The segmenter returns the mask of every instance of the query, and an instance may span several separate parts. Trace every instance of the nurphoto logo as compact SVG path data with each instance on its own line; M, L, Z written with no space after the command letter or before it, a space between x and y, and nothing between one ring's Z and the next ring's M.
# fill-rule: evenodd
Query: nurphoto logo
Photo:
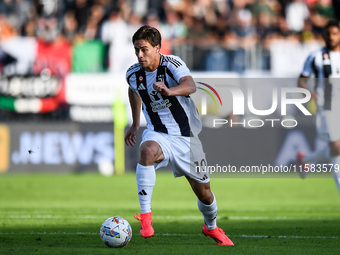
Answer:
M272 114L277 110L279 105L281 110L280 115L285 117L287 114L287 105L295 105L305 116L312 115L303 104L308 102L311 98L311 94L309 90L303 88L293 87L283 87L279 88L275 87L271 87L271 107L266 109L256 109L254 105L254 90L257 88L247 87L246 92L247 100L245 100L245 93L238 86L226 84L222 88L230 93L232 97L232 115L245 115L245 106L252 115L261 116L267 116ZM283 127L290 128L297 126L298 122L294 119L288 119L286 118L282 120L276 118L256 119L252 119L244 120L240 122L236 122L232 120L215 118L217 119L213 119L213 127L229 124L230 126L241 125L244 127L258 128L264 126L265 122L270 122L273 128L276 122L280 122ZM218 91L210 85L200 82L196 82L210 89L215 94L219 101L222 107L222 101ZM206 98L202 95L202 106L201 115L207 115L207 103ZM217 105L216 101L212 93L208 89L201 87L196 87L206 92L213 100L216 106ZM296 97L300 96L300 98Z

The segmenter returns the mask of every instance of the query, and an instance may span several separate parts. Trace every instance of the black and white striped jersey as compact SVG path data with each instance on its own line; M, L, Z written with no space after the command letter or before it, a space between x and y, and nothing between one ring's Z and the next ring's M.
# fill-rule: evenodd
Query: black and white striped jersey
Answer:
M147 122L147 128L159 132L165 133L176 136L184 136L189 137L193 135L197 135L201 130L202 126L195 104L189 96L165 96L161 94L153 89L153 83L157 81L162 81L168 88L178 86L180 78L187 76L191 76L190 72L186 65L179 57L172 55L161 55L160 64L158 68L152 72L147 72L142 69L138 63L134 64L127 70L126 77L128 83L130 87L142 100L142 110Z
M339 107L340 95L340 51L328 51L327 48L322 48L322 49L312 52L309 56L305 62L303 69L301 73L303 76L319 78L316 81L317 105L326 109L334 109L334 107Z

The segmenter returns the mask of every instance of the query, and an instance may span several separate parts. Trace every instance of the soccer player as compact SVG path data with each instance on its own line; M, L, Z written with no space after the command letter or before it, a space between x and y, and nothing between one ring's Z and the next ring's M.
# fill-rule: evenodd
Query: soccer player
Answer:
M132 112L133 122L125 137L126 145L135 146L135 138L140 126L140 116L141 106L147 122L147 128L143 133L140 148L140 159L136 169L136 175L140 208L140 212L135 215L136 219L141 221L140 235L147 239L155 234L152 225L151 198L156 179L155 169L167 166L170 160L172 164L174 177L185 176L197 197L198 208L202 212L204 219L203 233L215 240L218 245L233 245L232 241L226 236L222 229L217 227L216 222L217 208L216 199L210 188L210 181L209 174L202 171L195 171L195 164L199 166L201 162L207 162L198 135L202 127L197 110L189 95L196 91L196 86L188 68L179 57L171 55L163 55L159 53L161 45L161 36L158 30L149 26L143 26L134 33L132 40L138 61L127 70L126 77L129 87L128 93Z
M312 53L307 59L302 72L300 76L298 85L303 88L307 89L306 80L313 75L317 78L315 90L312 93L312 98L316 99L317 106L318 106L316 119L316 123L318 138L328 142L329 146L322 150L316 151L308 155L304 155L301 151L296 155L299 162L304 165L310 162L323 162L330 159L333 166L333 175L340 193L340 172L338 171L340 163L340 78L340 33L339 22L335 20L330 20L326 26L323 35L325 41L326 47ZM301 176L304 177L304 171Z

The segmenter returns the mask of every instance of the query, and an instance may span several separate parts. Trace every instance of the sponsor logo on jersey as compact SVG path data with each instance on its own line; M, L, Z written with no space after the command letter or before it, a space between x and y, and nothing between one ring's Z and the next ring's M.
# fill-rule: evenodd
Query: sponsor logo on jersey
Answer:
M150 104L152 108L153 113L154 112L157 112L166 108L168 108L172 105L169 100L170 99L165 99L167 100L163 100L160 102L151 102Z

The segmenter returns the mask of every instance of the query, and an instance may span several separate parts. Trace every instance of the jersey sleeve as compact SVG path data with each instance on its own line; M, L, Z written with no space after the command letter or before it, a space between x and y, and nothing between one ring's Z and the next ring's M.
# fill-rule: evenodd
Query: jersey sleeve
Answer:
M310 77L313 73L313 63L315 56L315 54L311 54L306 60L304 64L303 71L302 69L301 75L308 77Z
M129 68L126 73L126 80L130 88L135 92L137 92L136 78L135 71L135 67L133 66Z
M171 60L172 65L171 63L168 67L177 83L179 83L179 81L182 77L187 76L191 76L191 75L190 71L186 65L180 58L176 56L177 57L173 57L173 60Z

